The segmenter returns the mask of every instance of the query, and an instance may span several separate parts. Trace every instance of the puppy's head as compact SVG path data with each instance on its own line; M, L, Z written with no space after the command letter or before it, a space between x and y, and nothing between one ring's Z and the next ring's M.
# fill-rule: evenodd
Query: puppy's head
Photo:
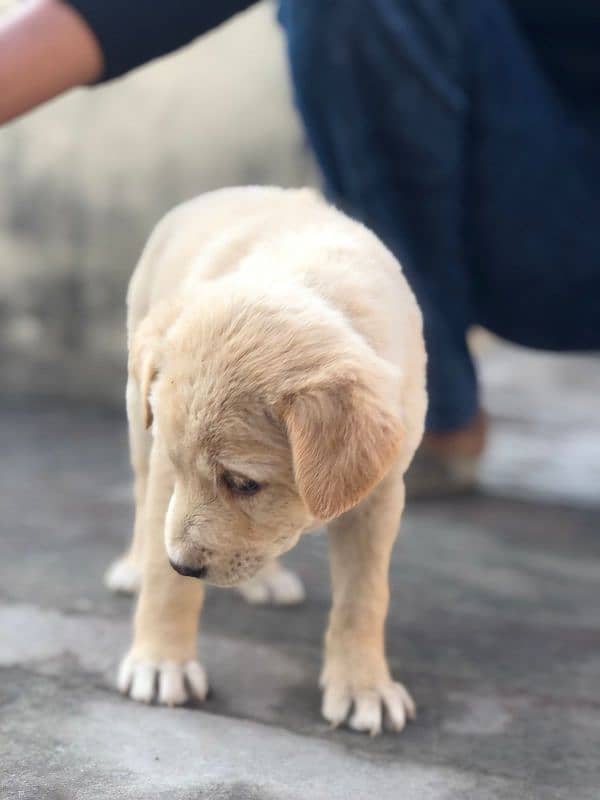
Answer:
M339 318L324 307L308 310L297 300L278 304L255 298L250 302L230 295L225 302L217 294L211 302L183 313L158 345L136 348L144 357L136 372L142 389L153 394L147 407L148 423L154 419L156 446L163 448L174 470L174 489L168 509L165 530L167 555L175 569L219 585L231 585L249 578L269 560L292 548L303 531L339 515L358 503L383 477L397 458L403 433L398 414L398 380L387 365Z

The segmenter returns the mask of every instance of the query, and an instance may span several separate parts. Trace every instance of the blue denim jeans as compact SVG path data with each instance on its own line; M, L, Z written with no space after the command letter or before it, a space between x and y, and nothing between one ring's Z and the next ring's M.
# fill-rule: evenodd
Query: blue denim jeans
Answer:
M476 372L465 339L468 328L477 323L512 341L529 347L564 351L600 349L600 135L578 123L550 86L504 0L281 0L280 18L286 31L296 101L332 200L375 230L398 257L423 309L429 360L429 430L449 431L466 423L479 408Z

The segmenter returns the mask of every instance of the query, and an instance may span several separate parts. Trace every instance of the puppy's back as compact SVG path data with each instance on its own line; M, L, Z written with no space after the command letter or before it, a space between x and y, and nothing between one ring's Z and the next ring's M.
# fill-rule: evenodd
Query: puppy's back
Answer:
M152 232L130 280L127 297L129 330L134 330L156 302L167 299L179 291L183 283L194 269L199 279L213 278L233 268L247 249L273 224L274 218L284 210L289 214L292 208L300 212L301 207L314 206L326 207L315 192L307 189L287 190L274 187L234 187L206 193L176 206L161 219Z
M411 329L420 329L420 317L412 294L403 278L397 261L370 231L327 204L312 189L288 190L272 187L244 187L224 189L202 195L175 208L161 220L152 234L131 279L128 295L128 326L131 333L156 303L176 295L186 282L196 284L215 279L238 270L252 272L252 280L298 282L308 287L346 315L350 324L369 340L377 351L395 361L403 357L395 352L410 336Z

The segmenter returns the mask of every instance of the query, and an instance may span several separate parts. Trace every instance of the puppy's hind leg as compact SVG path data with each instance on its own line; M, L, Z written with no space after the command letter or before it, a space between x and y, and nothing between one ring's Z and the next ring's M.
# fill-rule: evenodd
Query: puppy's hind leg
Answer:
M255 605L295 605L300 603L304 600L305 594L304 587L301 580L297 574L283 567L279 560L275 559L264 567L252 578L236 587L237 590L248 603Z
M105 584L112 592L134 594L140 588L144 540L144 515L151 443L151 433L145 429L142 419L139 388L133 378L129 376L126 395L131 463L134 475L135 518L132 542L128 550L110 565L105 575Z

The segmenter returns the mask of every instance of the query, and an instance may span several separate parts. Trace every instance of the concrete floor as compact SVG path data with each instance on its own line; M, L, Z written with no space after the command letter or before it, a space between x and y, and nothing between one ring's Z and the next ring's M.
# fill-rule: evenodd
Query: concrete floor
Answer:
M214 690L204 709L170 710L140 706L120 698L113 689L114 669L128 642L131 600L109 595L102 587L102 572L127 539L132 517L124 419L114 413L44 402L4 399L0 408L2 531L0 542L0 797L7 800L112 800L116 798L266 800L366 798L416 800L558 799L595 800L600 796L600 549L598 507L578 497L551 503L547 494L534 499L535 484L523 473L524 499L509 497L502 481L506 436L493 450L486 474L498 477L490 492L452 501L411 505L392 568L393 599L388 630L390 659L395 672L409 686L419 705L419 719L399 736L385 735L374 740L342 730L330 731L320 719L317 684L320 645L328 603L326 539L319 536L306 538L288 559L307 584L308 600L295 609L249 608L233 592L211 590L203 623L201 652ZM506 414L498 423L499 431L519 430ZM584 428L588 445L594 430Z

